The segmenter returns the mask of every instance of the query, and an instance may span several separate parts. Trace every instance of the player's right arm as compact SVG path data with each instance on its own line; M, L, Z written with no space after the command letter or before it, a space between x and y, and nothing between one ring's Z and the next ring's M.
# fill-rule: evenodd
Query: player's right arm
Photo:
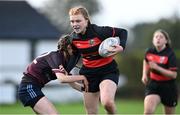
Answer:
M64 66L60 66L59 69L52 69L52 71L54 71L57 78L61 83L73 83L69 85L72 85L72 87L78 90L81 90L81 88L80 84L76 83L73 82L75 82L82 81L84 85L85 91L89 90L88 89L88 82L85 76L83 75L68 75L64 68L62 67Z
M149 66L145 59L143 61L143 66L142 77L141 81L142 79L143 84L147 85L148 81L149 71Z

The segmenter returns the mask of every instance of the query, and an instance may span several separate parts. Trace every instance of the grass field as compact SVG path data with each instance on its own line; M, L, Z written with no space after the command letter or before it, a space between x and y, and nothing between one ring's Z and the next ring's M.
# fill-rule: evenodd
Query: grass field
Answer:
M119 99L121 100L116 100L117 110L118 110L118 114L143 114L143 100L137 100ZM85 114L85 111L83 106L83 102L79 102L77 103L59 104L55 104L56 107L61 114ZM12 105L0 105L0 114L34 114L30 107L24 107L19 103L16 104ZM156 111L156 114L162 114L163 112L162 105L159 105L159 106ZM101 105L100 107L99 114L105 114L105 112ZM176 108L176 114L180 114L180 106L179 104Z

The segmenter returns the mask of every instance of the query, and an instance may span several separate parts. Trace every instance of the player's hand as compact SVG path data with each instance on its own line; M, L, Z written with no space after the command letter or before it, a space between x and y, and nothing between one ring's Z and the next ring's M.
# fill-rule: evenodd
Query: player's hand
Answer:
M118 53L123 51L123 47L119 45L116 45L111 47L108 49L108 52L111 52L111 54L107 56L114 56Z
M64 72L66 76L67 74L68 76L68 72L64 69L63 65L60 65L59 68L59 70Z
M83 82L85 92L88 92L88 87L89 89L88 84L89 84L88 81L84 75L84 78L82 82Z
M159 66L154 62L152 61L148 63L150 68L153 69L157 69Z
M148 80L147 76L142 76L142 79L141 80L144 85L147 85L148 84Z
M53 72L58 73L62 73L66 75L69 74L67 72L61 64L59 67L59 69L52 69Z

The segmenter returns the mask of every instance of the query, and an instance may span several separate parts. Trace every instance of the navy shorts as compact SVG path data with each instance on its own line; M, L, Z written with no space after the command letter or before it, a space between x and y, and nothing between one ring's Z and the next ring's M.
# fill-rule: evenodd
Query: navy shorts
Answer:
M118 86L119 76L119 71L115 71L115 72L104 74L99 74L101 75L96 74L90 75L85 75L89 83L89 91L87 92L98 92L99 90L99 86L102 81L107 79L111 80L117 84Z
M156 94L160 96L162 104L170 107L174 107L177 106L178 94L177 87L175 83L175 80L165 81L157 81L151 80L147 86L146 87L145 92L145 96L152 94Z
M25 83L22 82L19 86L18 91L18 97L24 106L31 106L33 108L36 103L43 97L44 97L44 95L42 91L41 92L41 87L40 87L37 85L30 82L31 83L27 83L23 82Z

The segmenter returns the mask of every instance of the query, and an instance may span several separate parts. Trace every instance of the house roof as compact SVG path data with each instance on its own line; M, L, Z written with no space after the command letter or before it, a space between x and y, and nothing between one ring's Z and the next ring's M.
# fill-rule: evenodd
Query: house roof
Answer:
M33 8L25 1L0 1L0 39L51 39L57 39L61 33L60 32L55 26L51 24L49 20L43 15L39 13Z

